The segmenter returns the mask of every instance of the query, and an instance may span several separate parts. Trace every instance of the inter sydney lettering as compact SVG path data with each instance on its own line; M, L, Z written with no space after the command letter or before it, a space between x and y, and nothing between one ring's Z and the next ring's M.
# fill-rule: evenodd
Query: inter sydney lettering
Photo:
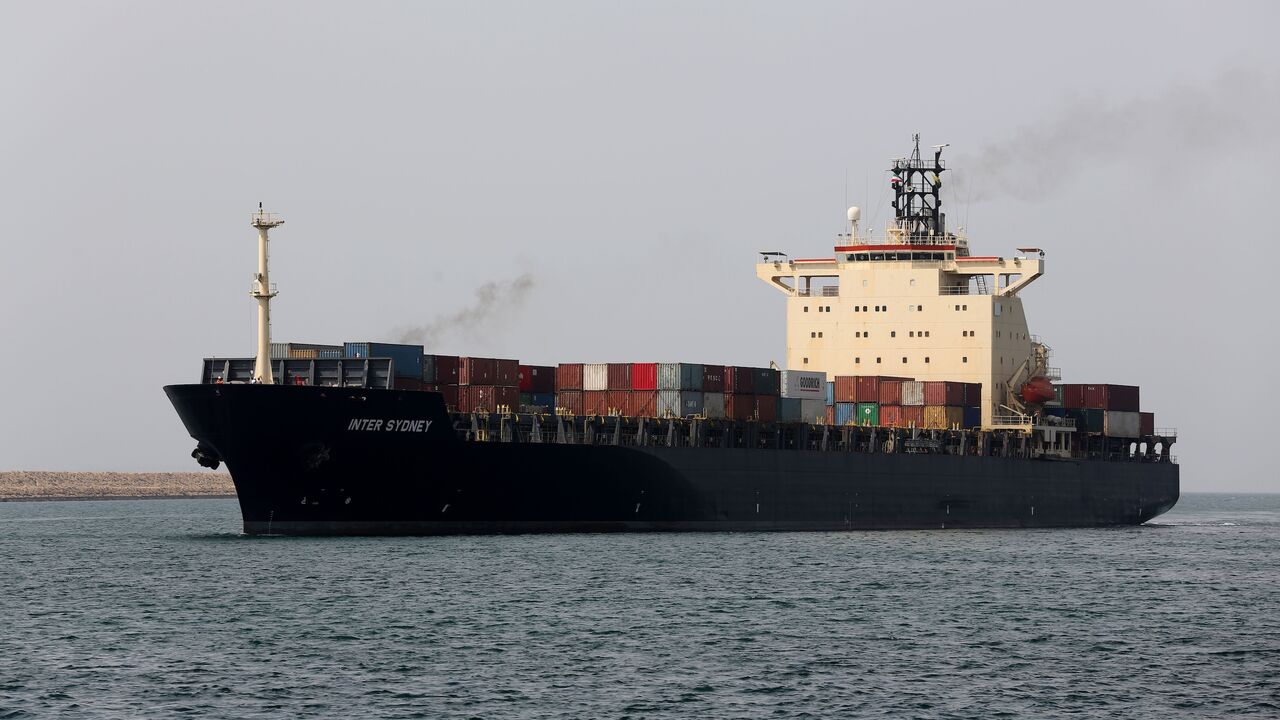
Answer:
M433 421L422 419L386 419L357 418L349 420L348 431L391 432L418 432L423 433L428 432L429 428Z

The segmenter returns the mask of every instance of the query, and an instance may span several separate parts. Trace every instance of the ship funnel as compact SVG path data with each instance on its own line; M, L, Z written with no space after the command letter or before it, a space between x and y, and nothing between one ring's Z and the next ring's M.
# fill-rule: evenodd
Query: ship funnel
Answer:
M269 279L269 270L268 235L270 230L285 222L273 213L264 212L260 202L258 212L251 214L251 225L257 229L259 237L258 250L258 271L254 276L250 294L258 302L258 315L257 354L254 373L254 383L273 383L270 349L270 300L278 294Z

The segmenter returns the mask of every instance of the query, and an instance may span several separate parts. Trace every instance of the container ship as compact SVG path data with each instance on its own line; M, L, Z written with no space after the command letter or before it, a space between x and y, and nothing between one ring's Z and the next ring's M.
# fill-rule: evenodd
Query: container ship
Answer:
M972 256L965 232L948 230L941 202L943 145L922 157L917 134L911 155L892 161L893 217L880 237L861 231L859 208L854 208L829 257L793 258L779 251L759 253L756 276L786 298L785 368L677 362L522 364L517 360L441 354L434 348L396 343L271 343L268 234L284 221L260 207L250 218L258 233L258 267L250 293L259 305L257 352L253 358L205 358L199 383L166 386L165 391L197 446L191 455L206 468L225 464L235 484L246 534L436 534L637 531L827 531L865 529L1094 527L1141 524L1172 508L1179 497L1179 469L1171 452L1177 432L1157 427L1134 385L1062 382L1049 345L1029 330L1021 296L1045 270L1045 251L1027 246L1008 256Z

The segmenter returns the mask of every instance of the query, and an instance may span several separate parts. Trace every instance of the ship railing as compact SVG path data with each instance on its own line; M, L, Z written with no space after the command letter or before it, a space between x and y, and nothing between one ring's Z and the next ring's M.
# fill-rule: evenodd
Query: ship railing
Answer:
M1061 369L1056 367L1046 367L1044 376L1051 381L1060 381L1062 376L1061 373Z
M993 288L986 286L980 286L976 287L969 285L953 285L949 286L940 286L940 295L992 295Z
M822 287L807 289L796 289L795 295L802 297L839 297L839 290L838 286L824 286Z
M1153 436L1169 438L1177 438L1177 428L1155 428Z

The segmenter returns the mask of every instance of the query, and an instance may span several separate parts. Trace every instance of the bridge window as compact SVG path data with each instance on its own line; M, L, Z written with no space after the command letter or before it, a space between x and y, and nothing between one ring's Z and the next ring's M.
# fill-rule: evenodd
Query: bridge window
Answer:
M865 253L859 253L854 256L857 261L868 261L870 258L869 254Z
M886 258L884 253L871 253L869 259L872 261L882 261Z

